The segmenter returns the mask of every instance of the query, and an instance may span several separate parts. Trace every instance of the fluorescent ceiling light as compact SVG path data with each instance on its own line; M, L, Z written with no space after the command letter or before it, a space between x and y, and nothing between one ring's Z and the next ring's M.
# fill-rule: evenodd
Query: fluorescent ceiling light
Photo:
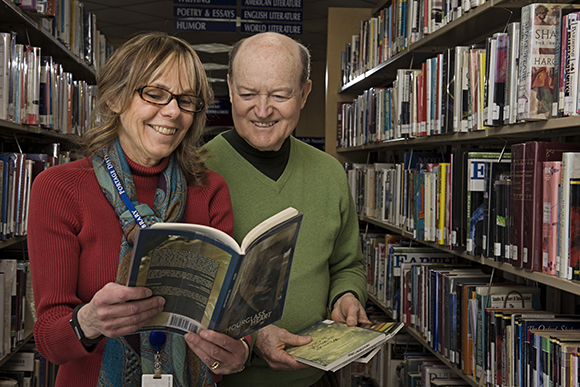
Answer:
M209 53L225 53L229 52L232 48L232 46L219 43L212 43L208 44L203 44L191 45L191 46L195 51L199 51Z
M215 78L209 77L207 78L209 83L220 83L224 82L225 84L226 80L226 79L219 78Z

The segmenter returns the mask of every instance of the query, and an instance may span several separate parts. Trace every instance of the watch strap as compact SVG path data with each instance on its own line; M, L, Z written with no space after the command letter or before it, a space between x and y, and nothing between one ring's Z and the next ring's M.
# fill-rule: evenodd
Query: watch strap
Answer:
M94 339L87 339L78 321L78 311L87 303L84 303L77 306L73 311L71 320L69 322L78 339L82 343L87 346L92 346L100 342L104 337L102 334Z

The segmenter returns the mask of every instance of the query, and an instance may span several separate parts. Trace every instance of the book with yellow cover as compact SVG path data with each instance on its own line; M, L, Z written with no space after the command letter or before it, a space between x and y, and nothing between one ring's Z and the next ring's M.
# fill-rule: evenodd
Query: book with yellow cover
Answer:
M358 326L351 326L330 320L323 320L305 329L298 334L302 336L311 336L313 341L303 346L285 348L287 352L298 361L326 371L335 371L359 359L396 335L402 328L404 324L400 322L383 322Z

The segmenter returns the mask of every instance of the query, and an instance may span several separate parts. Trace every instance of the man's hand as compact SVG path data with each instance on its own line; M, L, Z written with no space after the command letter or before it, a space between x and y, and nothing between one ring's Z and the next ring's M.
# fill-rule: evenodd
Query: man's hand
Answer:
M254 350L268 365L272 370L284 370L288 371L297 370L309 367L308 365L298 362L290 355L284 351L285 345L288 344L295 346L301 346L309 343L313 339L309 336L300 336L292 334L286 330L272 325L268 325L258 331Z
M185 335L185 339L188 345L207 366L211 369L213 373L225 375L238 372L242 370L249 355L249 348L246 343L232 338L222 333L209 330L202 330L197 334L190 332Z
M363 307L357 298L351 293L344 293L335 303L331 315L331 319L335 321L345 323L349 326L355 326L360 323L370 323Z

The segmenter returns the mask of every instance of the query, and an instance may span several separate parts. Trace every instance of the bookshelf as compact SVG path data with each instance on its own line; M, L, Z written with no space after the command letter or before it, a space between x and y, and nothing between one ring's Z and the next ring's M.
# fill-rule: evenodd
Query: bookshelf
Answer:
M0 32L14 32L16 37L16 43L40 47L42 56L48 56L52 57L53 62L62 66L60 71L72 74L74 82L83 82L90 86L96 84L96 60L90 65L83 59L76 54L65 44L51 33L47 27L47 20L35 13L22 10L13 2L9 0L0 0ZM57 143L61 150L70 150L72 146L80 137L76 134L68 134L67 128L55 127L48 129L38 125L31 125L0 118L0 152L44 153L46 146ZM23 337L10 351L0 358L0 367L14 355L23 349L29 341L33 340L33 322L32 303L27 301L24 305L25 321ZM3 258L25 257L27 250L27 235L13 236L0 241L0 254Z
M508 147L512 144L533 140L544 141L578 141L577 129L580 124L580 116L556 118L545 121L528 122L496 127L472 132L456 132L422 137L397 139L345 148L337 148L337 130L338 102L351 101L364 91L372 87L388 87L395 79L398 68L419 68L424 60L455 46L477 43L505 28L508 22L519 20L521 8L532 1L517 1L489 0L405 48L382 63L341 85L341 54L352 35L360 34L361 21L376 15L383 8L389 5L391 1L383 1L374 9L329 8L327 60L326 105L326 152L333 155L341 162L356 162L360 163L385 162L405 151L440 150L474 145L482 147ZM548 290L547 298L559 302L561 297L576 298L580 295L580 283L533 271L529 271L479 255L468 255L464 250L452 250L446 245L440 245L434 242L419 241L420 244L451 253L462 260L473 262L489 270L500 271L503 275L514 276L541 284ZM361 214L360 221L364 224L371 224L389 233L400 234L412 240L414 234L388 223ZM447 358L435 350L431 350L438 358L453 369L462 378L475 387L481 383L472 376L465 374L450 363ZM431 348L419 332L413 329L405 330L426 347ZM392 312L374 297L369 295L369 301L383 310L388 316L392 316Z

